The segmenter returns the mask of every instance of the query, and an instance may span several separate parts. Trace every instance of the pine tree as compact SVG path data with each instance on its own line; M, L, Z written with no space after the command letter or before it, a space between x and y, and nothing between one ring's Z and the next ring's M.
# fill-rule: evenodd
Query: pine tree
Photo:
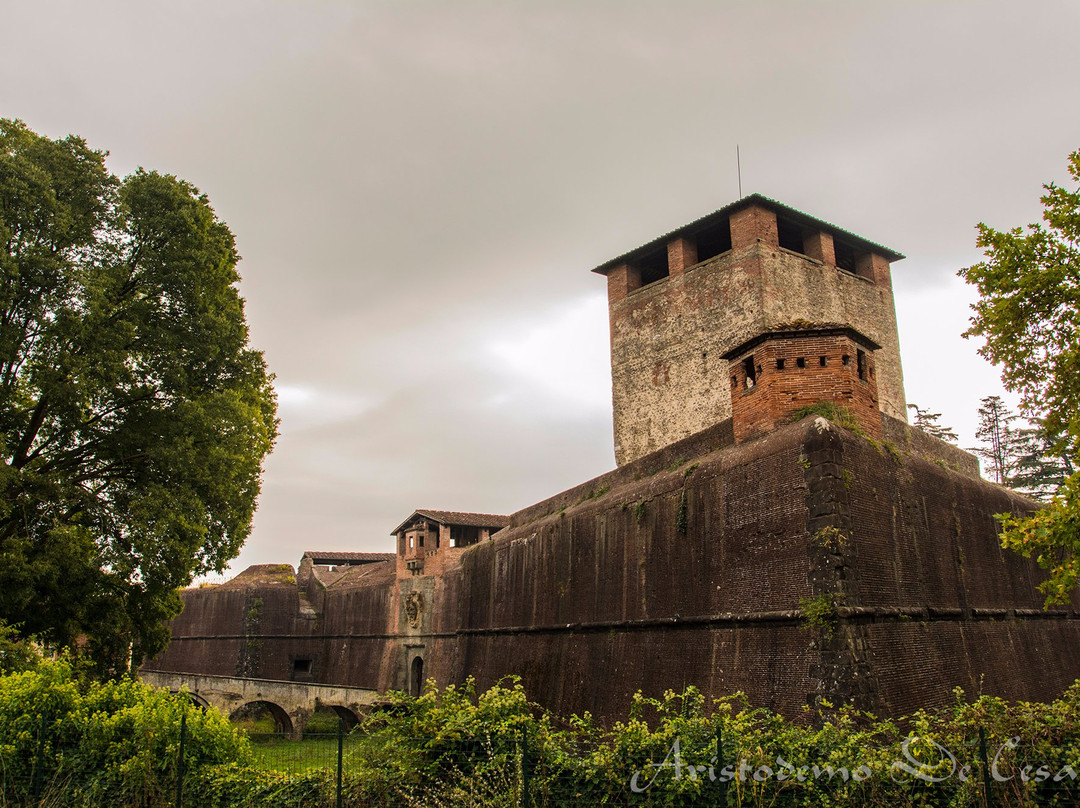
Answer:
M941 413L932 413L913 404L907 404L908 408L916 411L913 426L933 436L945 441L955 443L957 442L957 434L950 428L944 426L939 423Z
M1017 431L1011 425L1018 417L1009 410L1000 397L995 395L983 398L978 412L979 418L979 427L975 435L983 444L970 450L987 461L987 472L999 484L1008 485L1019 447Z
M1067 452L1055 451L1061 444L1061 437L1047 435L1041 427L1030 427L1016 430L1013 466L1008 482L1009 487L1019 490L1039 500L1048 501L1069 476L1076 471Z

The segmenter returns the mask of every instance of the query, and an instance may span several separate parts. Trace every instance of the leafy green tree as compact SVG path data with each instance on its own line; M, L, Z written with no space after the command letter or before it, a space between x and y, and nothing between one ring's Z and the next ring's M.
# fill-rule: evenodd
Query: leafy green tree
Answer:
M168 640L165 622L181 609L177 590L199 573L222 570L247 537L260 484L261 464L276 438L276 400L262 355L250 348L236 269L238 257L231 232L193 186L172 176L141 170L122 180L107 171L104 155L73 135L56 141L37 135L19 121L0 120L0 458L0 618L53 646L83 646L103 672L117 672L160 650Z
M932 413L927 409L923 409L914 404L907 404L908 408L914 410L914 419L913 426L935 437L948 442L956 443L957 435L951 428L941 425L939 421L941 413Z
M1021 395L1021 409L1028 418L1040 420L1047 435L1061 436L1054 451L1066 453L1075 468L1080 451L1080 229L1080 149L1069 156L1068 167L1075 189L1046 184L1042 198L1044 222L1000 232L980 223L977 245L984 250L985 260L960 271L960 276L976 287L980 295L966 337L982 337L986 342L979 350L984 357L1001 366L1005 387ZM1068 600L1080 579L1080 475L1075 473L1066 480L1047 508L1029 517L1015 516L1004 518L1002 543L1038 560L1051 574L1042 587L1048 602Z

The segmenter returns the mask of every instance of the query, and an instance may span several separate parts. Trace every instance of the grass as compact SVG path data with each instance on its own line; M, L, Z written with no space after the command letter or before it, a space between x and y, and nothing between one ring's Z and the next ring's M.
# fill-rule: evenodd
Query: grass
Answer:
M255 733L249 733L257 767L270 771L292 774L297 774L316 769L332 769L336 767L337 753L337 735L307 735L302 741L291 740L278 734L263 735ZM344 751L347 755L349 750L359 744L360 737L346 735L343 744Z
M818 403L804 407L795 412L791 418L792 422L800 420L810 415L818 415L864 438L868 438L865 432L859 425L851 411L846 408L830 402L818 402Z
M332 769L336 767L338 722L338 717L333 711L322 707L314 713L306 723L303 740L293 740L276 731L274 719L264 706L255 704L233 716L233 723L249 736L256 759L256 765L264 770L293 774L297 774L316 769ZM360 738L346 734L344 738L344 750L356 746Z

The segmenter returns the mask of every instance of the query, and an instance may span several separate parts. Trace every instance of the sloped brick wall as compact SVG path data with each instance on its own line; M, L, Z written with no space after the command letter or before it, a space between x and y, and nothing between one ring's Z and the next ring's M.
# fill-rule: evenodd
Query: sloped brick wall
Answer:
M589 710L608 722L624 716L636 689L652 695L693 683L711 697L744 690L752 702L798 717L804 704L829 697L893 716L951 700L954 686L1013 698L1051 699L1080 675L1080 606L1042 612L1036 565L998 548L993 512L1028 510L1034 503L996 486L856 436L813 417L746 444L717 447L719 432L682 445L698 452L645 458L515 514L511 527L467 550L443 576L405 579L410 587L422 586L426 610L418 628L405 627L399 587L391 571L333 585L310 603L318 615L303 617L297 586L279 583L187 591L185 612L173 623L174 643L147 668L235 675L244 664L264 678L288 678L291 658L310 654L316 681L386 689L405 687L407 661L421 655L425 673L444 685L474 675L483 688L510 674L521 675L531 698L562 712ZM830 627L808 627L799 601L826 598L836 608ZM255 597L261 600L256 621L250 618Z

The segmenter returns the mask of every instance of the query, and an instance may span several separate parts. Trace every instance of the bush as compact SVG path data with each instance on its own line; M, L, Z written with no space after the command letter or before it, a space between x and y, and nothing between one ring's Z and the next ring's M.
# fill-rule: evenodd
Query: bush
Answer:
M0 675L35 669L42 659L40 649L34 641L21 638L16 629L0 620Z
M681 807L724 805L829 807L877 805L965 808L983 805L984 777L979 751L980 732L1001 777L991 785L995 806L1076 805L1080 796L1080 682L1051 704L1016 703L985 696L969 702L960 690L949 708L919 711L898 723L826 703L797 722L749 704L741 694L708 701L694 686L653 699L636 694L626 720L604 728L588 714L562 719L529 702L520 681L512 677L481 693L473 681L439 690L432 685L418 698L393 692L387 706L365 717L349 742L343 793L346 806L520 806L527 783L533 806L643 805ZM54 806L167 806L173 803L181 715L187 715L184 804L204 808L323 808L334 803L335 773L331 770L284 774L260 769L244 736L216 711L199 711L183 699L129 680L100 684L79 679L65 661L44 661L33 670L0 677L0 805L26 805L45 714L43 783Z
M63 805L76 806L164 805L171 801L175 789L181 715L187 715L185 770L195 774L205 767L227 763L248 764L253 760L248 742L219 712L198 710L189 700L129 679L99 683L78 678L67 660L44 660L33 670L0 677L0 791L6 801L27 805L41 746L43 769L36 773L39 783L64 791Z

